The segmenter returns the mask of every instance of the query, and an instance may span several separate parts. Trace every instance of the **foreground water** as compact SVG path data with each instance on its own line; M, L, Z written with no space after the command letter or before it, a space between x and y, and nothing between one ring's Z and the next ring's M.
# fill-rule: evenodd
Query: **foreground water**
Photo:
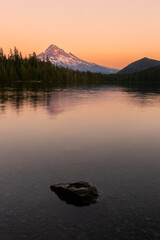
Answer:
M141 91L124 87L112 86L95 86L91 87L56 88L51 91L16 90L12 88L0 88L0 217L0 239L9 240L65 240L130 239L140 240L145 239L160 239L160 189L159 185L160 181L160 95L159 91ZM81 180L87 181L99 188L100 196L98 203L87 207L77 207L67 204L59 199L48 187L52 184L62 182L74 182Z

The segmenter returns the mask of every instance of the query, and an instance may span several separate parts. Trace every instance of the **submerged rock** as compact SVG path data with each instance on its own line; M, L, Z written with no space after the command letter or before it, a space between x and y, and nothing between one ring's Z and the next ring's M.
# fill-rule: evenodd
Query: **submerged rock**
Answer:
M75 205L76 206L87 206L91 204L96 203L98 198L98 191L95 186L91 186L89 183L82 181L74 183L63 183L52 185L50 187L52 191L54 191L61 200L66 202L66 203Z

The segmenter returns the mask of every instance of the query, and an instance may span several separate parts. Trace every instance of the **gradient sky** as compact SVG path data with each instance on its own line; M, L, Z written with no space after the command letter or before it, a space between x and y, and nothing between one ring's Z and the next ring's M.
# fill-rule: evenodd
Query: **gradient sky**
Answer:
M1 11L0 18L0 45L7 54L8 49L16 46L26 55L35 51L37 54L43 51L52 43L58 46L68 52L71 52L84 60L110 67L122 68L133 61L143 57L148 57L160 60L160 0L26 0L0 0L0 7Z

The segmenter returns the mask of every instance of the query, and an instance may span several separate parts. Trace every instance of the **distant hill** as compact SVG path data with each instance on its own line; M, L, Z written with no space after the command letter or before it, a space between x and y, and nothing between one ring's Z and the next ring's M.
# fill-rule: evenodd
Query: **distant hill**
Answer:
M160 66L160 61L147 58L143 58L130 64L118 72L118 74L126 74L133 73L145 70L153 67Z
M87 62L83 60L80 59L71 53L67 53L62 49L61 49L53 44L52 44L43 52L37 56L40 60L44 61L48 58L49 61L54 65L66 68L69 68L73 70L77 70L86 72L88 71L98 73L109 74L113 73L117 73L119 70L117 69L105 67L98 65L94 63Z

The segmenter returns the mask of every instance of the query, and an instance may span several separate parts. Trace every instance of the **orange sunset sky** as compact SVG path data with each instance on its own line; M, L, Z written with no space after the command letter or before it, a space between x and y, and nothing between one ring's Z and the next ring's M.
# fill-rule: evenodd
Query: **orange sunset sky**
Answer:
M1 11L0 18L0 45L4 50L6 54L9 49L15 46L22 51L24 56L35 51L37 54L45 50L50 44L54 44L68 52L71 52L78 57L84 60L96 63L105 66L118 68L122 68L131 62L143 57L147 57L160 60L160 0L13 0L0 0L0 7Z

